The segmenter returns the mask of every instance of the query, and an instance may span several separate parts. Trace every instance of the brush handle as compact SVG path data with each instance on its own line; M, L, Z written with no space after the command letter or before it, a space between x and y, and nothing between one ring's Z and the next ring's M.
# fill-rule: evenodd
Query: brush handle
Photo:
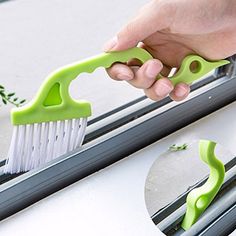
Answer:
M72 99L69 93L69 86L72 80L78 77L78 75L85 72L87 73L91 73L99 67L109 68L114 62L126 62L134 58L139 60L144 63L153 57L146 50L136 47L123 51L105 53L60 68L49 75L40 88L34 100L30 103L20 108L14 109L12 112L12 124L18 124L37 123L50 121L71 119L74 118L87 117L91 115L91 109L90 104L86 101L80 100L76 101ZM174 85L181 82L190 83L200 78L215 68L228 63L229 62L224 60L217 62L208 62L196 55L191 55L186 57L183 61L180 69L174 76L170 78ZM194 61L198 66L195 71L191 71L190 66ZM157 79L161 77L160 74Z
M82 100L77 100L72 99L69 93L69 86L72 80L78 77L78 75L85 72L92 73L96 69L100 67L109 68L114 62L126 62L134 58L139 60L143 63L152 58L152 56L146 50L139 48L132 48L127 50L118 52L104 53L60 68L49 75L41 86L34 100L22 107L12 110L11 117L12 123L16 125L46 122L53 121L87 117L91 115L91 107L89 102Z
M38 101L38 105L43 105L48 106L58 104L62 102L71 100L69 93L69 86L72 80L78 77L79 73L91 73L99 67L109 68L113 63L120 62L126 62L134 58L139 60L143 63L152 58L151 54L150 54L144 49L135 47L124 51L113 52L107 53L103 53L97 56L89 58L61 68L52 73L46 80L39 92ZM228 63L228 61L223 60L215 62L209 62L205 60L199 56L195 55L190 55L185 57L178 72L170 78L174 86L175 85L181 82L189 84L197 80L215 68ZM58 91L58 87L60 87L60 96L56 96L56 92ZM195 63L195 69L191 70L191 63ZM161 78L161 75L157 76Z
M210 61L208 61L197 55L189 55L184 58L178 71L173 75L175 76L169 77L169 78L174 86L179 83L184 82L182 83L190 84L200 79L208 73L213 70L219 67L227 64L230 63L228 60Z
M133 58L135 58L139 60L143 63L152 58L152 57L146 50L139 48L134 48L124 51L115 52L109 53L103 53L101 54L63 67L50 74L42 86L41 91L39 91L39 96L37 99L39 103L47 106L55 104L55 96L58 100L57 103L66 102L71 102L71 98L69 94L69 86L72 80L76 78L82 73L91 73L95 70L100 67L109 68L114 62L126 62ZM60 91L61 99L58 98L54 92L51 96L50 91L56 84L60 85Z

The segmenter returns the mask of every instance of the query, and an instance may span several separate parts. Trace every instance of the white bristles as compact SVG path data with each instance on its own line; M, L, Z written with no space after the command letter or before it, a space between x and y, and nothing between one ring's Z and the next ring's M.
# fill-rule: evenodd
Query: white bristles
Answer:
M33 124L14 126L13 134L7 158L7 161L4 169L4 173L15 173L24 172L35 168L60 156L77 148L81 146L84 138L85 131L87 124L87 120L85 117L80 119L75 119L63 121L58 121L54 122Z

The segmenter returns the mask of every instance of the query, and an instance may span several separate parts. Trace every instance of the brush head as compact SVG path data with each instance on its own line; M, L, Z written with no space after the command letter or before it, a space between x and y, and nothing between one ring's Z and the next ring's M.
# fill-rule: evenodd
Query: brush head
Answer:
M4 169L4 173L16 173L28 171L35 168L40 166L62 155L80 147L82 144L84 137L85 131L87 124L87 118L81 118L79 119L73 119L62 121L56 121L23 125L18 125L14 126L12 139L7 158L7 161Z
M12 140L9 151L7 162L5 169L5 173L16 173L30 170L43 164L80 146L83 140L87 121L87 117L91 116L91 108L90 103L84 100L77 100L72 99L69 93L69 88L71 81L77 78L82 72L91 73L99 67L109 68L114 62L126 62L133 58L137 58L143 63L153 57L148 52L140 48L133 48L121 52L103 53L97 56L68 65L58 69L49 75L41 86L35 98L25 106L12 110L11 119L14 128Z

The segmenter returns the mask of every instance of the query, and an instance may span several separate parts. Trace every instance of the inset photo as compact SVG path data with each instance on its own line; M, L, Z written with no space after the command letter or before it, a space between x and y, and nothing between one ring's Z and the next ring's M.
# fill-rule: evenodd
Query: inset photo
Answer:
M190 143L174 144L164 153L158 157L151 167L146 180L145 187L145 199L147 210L153 223L166 235L208 235L207 232L208 227L213 227L216 233L213 235L220 235L220 225L232 224L233 220L219 224L214 224L228 211L233 215L231 219L235 218L235 213L232 209L234 202L236 190L235 178L236 174L236 157L226 148L217 143L207 140L198 140Z

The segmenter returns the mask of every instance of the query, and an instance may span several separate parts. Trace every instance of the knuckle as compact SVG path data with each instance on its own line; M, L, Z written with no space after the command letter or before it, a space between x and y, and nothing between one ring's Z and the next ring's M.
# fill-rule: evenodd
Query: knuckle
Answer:
M150 99L154 101L156 101L156 102L161 100L161 98L156 95L156 94L149 91L149 89L146 90L145 88L144 92L146 96Z
M114 67L115 68L111 67L109 70L108 74L111 76L115 77L118 73L117 69Z

